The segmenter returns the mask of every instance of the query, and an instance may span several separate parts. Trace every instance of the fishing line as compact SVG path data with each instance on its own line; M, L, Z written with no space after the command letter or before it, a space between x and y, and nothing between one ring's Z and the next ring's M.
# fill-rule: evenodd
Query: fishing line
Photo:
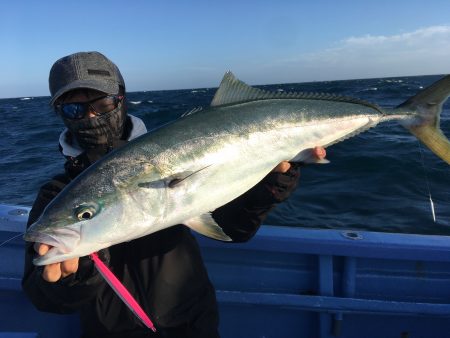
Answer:
M13 238L10 238L1 243L0 242L0 247L2 247L4 245L17 238L24 235L24 233L21 233L17 235L12 237Z
M425 165L423 150L420 142L418 142L419 149L420 151L422 166L425 178L430 204L433 220L436 224L436 217L434 205L431 195L431 191L428 177L427 172Z

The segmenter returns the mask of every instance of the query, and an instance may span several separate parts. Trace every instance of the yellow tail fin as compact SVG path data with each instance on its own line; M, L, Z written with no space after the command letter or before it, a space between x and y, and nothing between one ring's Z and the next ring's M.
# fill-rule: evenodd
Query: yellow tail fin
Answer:
M450 164L450 143L440 128L436 128L433 126L427 125L422 126L408 127L409 131L413 134L422 142L432 151L443 160L449 164Z
M450 142L440 128L440 114L442 110L443 103L447 100L450 95L450 75L448 75L420 92L403 103L398 108L414 111L418 113L418 118L410 123L404 124L405 127L439 157L450 165Z

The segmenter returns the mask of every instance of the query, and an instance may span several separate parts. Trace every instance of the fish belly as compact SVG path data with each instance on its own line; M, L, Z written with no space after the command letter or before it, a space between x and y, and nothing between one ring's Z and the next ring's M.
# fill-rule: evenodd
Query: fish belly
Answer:
M187 179L180 186L170 190L168 200L169 209L165 221L167 225L182 223L190 218L213 210L227 203L249 190L265 177L279 162L292 160L300 151L317 146L327 146L344 139L374 124L373 116L356 116L351 118L333 119L293 124L281 124L268 131L252 131L247 134L235 135L217 136L203 140L195 139L195 145L186 143L179 147L185 150L196 148L197 156L185 154L179 157L178 163L183 163L182 171L188 168L205 168ZM172 154L183 151L173 149ZM207 150L202 152L202 148Z

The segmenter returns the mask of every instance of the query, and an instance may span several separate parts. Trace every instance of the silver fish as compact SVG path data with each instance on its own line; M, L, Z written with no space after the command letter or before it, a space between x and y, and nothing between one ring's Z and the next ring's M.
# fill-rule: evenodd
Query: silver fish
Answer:
M450 94L450 76L446 76L394 109L383 109L376 105L357 99L326 94L270 92L248 86L227 72L209 108L192 112L173 122L138 138L109 154L86 170L68 185L48 206L38 220L27 231L24 237L27 241L44 243L54 246L48 253L34 260L35 265L44 265L86 255L118 243L135 239L177 224L183 224L207 236L224 241L230 240L211 216L211 211L225 204L253 187L280 162L286 160L297 162L324 162L311 157L311 148L318 146L327 147L364 131L384 121L396 119L441 158L450 164L450 143L440 129L439 119L442 106Z

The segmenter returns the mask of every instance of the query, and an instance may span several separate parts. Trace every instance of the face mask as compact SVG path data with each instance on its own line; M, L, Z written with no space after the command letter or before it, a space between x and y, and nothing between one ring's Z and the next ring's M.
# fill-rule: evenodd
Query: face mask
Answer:
M87 150L99 147L113 148L115 143L122 138L126 117L126 112L123 105L119 104L117 108L108 113L98 116L88 118L84 118L80 120L75 120L63 118L63 122L76 139L81 148Z

